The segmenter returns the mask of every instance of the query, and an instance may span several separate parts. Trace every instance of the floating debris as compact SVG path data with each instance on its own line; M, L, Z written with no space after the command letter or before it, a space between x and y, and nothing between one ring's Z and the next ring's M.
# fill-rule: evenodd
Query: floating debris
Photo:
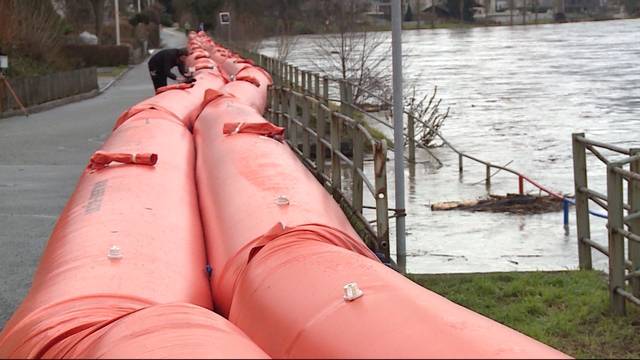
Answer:
M458 201L437 203L431 205L431 210L436 211L459 210L489 212L503 212L515 214L538 214L561 211L563 206L562 200L551 196L524 195L516 194L507 194L506 196L500 195L489 195L489 198L476 200Z

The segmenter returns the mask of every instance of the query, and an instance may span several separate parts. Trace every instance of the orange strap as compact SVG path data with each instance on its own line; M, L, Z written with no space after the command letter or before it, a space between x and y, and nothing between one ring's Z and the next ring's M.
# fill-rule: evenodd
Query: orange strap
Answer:
M193 83L176 83L178 84L173 84L158 88L156 91L156 95L171 90L183 90L191 88L196 84Z
M232 97L234 96L217 90L211 89L206 89L203 101L201 105L201 113L207 105L212 102L222 97Z
M241 64L245 63L251 65L255 65L255 64L252 60L243 58L241 58L235 61L236 64Z
M92 156L88 168L93 170L97 170L105 168L112 162L117 162L125 164L154 165L157 163L158 155L154 153L141 153L137 154L121 153L113 153L101 151L97 151Z
M283 140L285 129L277 126L269 122L255 123L234 122L230 122L223 125L223 135L229 135L242 133L249 134L255 134L265 136L281 141Z
M195 70L198 71L206 69L210 69L212 70L216 68L216 65L200 64L195 66Z
M172 117L172 118L176 120L180 123L183 123L182 119L169 110L159 105L155 104L139 104L141 105L136 105L122 113L117 120L114 126L113 130L115 130L130 118L146 110L156 110L161 111Z
M260 87L261 83L258 80L258 79L252 76L248 75L241 75L243 76L236 77L236 81L245 81L250 83L257 87Z
M204 50L200 50L200 49L193 53L196 60L199 59L204 58L208 58L210 57L209 53Z

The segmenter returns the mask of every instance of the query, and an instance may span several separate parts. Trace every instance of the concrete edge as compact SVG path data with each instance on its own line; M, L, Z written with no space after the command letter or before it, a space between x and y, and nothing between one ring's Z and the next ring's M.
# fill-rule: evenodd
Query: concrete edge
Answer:
M101 94L108 90L108 89L123 77L131 70L138 65L130 65L118 75L106 85L102 88L98 89L99 94Z

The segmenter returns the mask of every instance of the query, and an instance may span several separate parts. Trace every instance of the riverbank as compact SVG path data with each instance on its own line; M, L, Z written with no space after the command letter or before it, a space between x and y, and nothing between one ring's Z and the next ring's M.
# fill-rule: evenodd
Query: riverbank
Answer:
M618 317L608 314L609 298L606 280L602 272L594 271L564 271L562 272L513 272L482 274L444 274L440 275L420 274L407 275L411 280L457 303L526 334L538 340L577 358L640 358L640 343L636 340L640 332L640 310L629 304L627 317Z
M522 23L522 16L514 16L513 24L507 23L490 22L484 21L467 22L456 20L450 20L433 23L429 21L413 22L404 22L402 26L403 30L418 30L441 29L462 29L471 28L494 27L523 26L553 24L561 24L604 21L613 21L635 19L638 17L615 18L613 17L584 17L568 18L562 21L541 18L537 20L532 20L528 14L526 25ZM372 25L366 30L371 31L391 31L391 24L387 25Z
M570 17L561 21L545 18L540 18L536 20L529 13L525 24L523 24L521 15L514 15L513 24L479 20L472 22L462 21L453 19L443 20L433 23L429 20L407 22L403 22L402 27L403 30L421 30L444 29L464 29L475 28L498 27L524 26L554 24L562 24L592 22L613 21L636 19L639 17L628 16L630 17ZM391 22L383 24L369 24L364 30L371 32L378 32L391 31ZM338 32L329 30L325 32L303 31L295 34L294 36L309 35L324 35Z

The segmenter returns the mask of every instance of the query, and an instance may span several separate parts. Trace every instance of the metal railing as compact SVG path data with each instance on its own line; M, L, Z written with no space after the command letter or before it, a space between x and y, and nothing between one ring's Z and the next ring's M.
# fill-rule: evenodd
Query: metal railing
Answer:
M341 206L350 220L369 248L373 250L384 262L391 263L389 244L389 225L386 168L386 144L380 140L374 139L362 124L343 113L332 109L327 102L323 102L315 97L288 87L273 85L269 91L269 107L267 115L270 121L287 129L287 142L290 146ZM364 164L368 146L373 160L373 180L369 179L365 173ZM375 220L366 219L363 209L375 209ZM350 180L349 197L344 190L346 180ZM369 200L374 204L365 206L365 194L370 195ZM351 154L341 148L347 143ZM326 162L327 157L331 160L328 168Z
M592 248L607 256L609 263L609 285L612 311L616 314L624 314L626 301L640 306L640 149L627 149L596 141L586 139L584 133L574 133L572 139L574 170L575 194L579 263L580 269L592 269ZM607 211L608 246L601 245L591 239L589 212L589 201L594 203ZM607 166L607 192L604 194L588 187L587 150ZM612 161L602 153L602 149L625 156L623 160ZM625 184L627 190L626 203L624 194Z
M260 54L243 50L242 55L247 58L251 59L271 73L277 86L285 86L314 97L327 104L331 101L339 106L340 112L351 117L369 118L392 130L392 125L371 114L354 103L353 99L354 89L362 92L388 106L392 105L390 101L376 94L355 85L344 79L334 79L309 71L302 70L291 64ZM518 194L524 194L526 183L551 196L565 201L565 207L573 203L572 199L543 185L524 174L505 165L494 164L459 150L438 131L427 124L423 124L428 128L451 150L458 155L458 168L461 175L464 170L463 162L465 158L485 167L485 184L488 189L491 185L491 178L501 170L517 176ZM404 134L408 147L408 155L409 161L415 161L415 148L421 148L431 154L430 149L415 140L415 115L405 110L404 112L407 118L407 130ZM404 216L404 209L399 209L397 216ZM340 94L340 98L331 98L331 94ZM433 156L435 160L439 162L437 158ZM566 215L564 221L568 221Z

